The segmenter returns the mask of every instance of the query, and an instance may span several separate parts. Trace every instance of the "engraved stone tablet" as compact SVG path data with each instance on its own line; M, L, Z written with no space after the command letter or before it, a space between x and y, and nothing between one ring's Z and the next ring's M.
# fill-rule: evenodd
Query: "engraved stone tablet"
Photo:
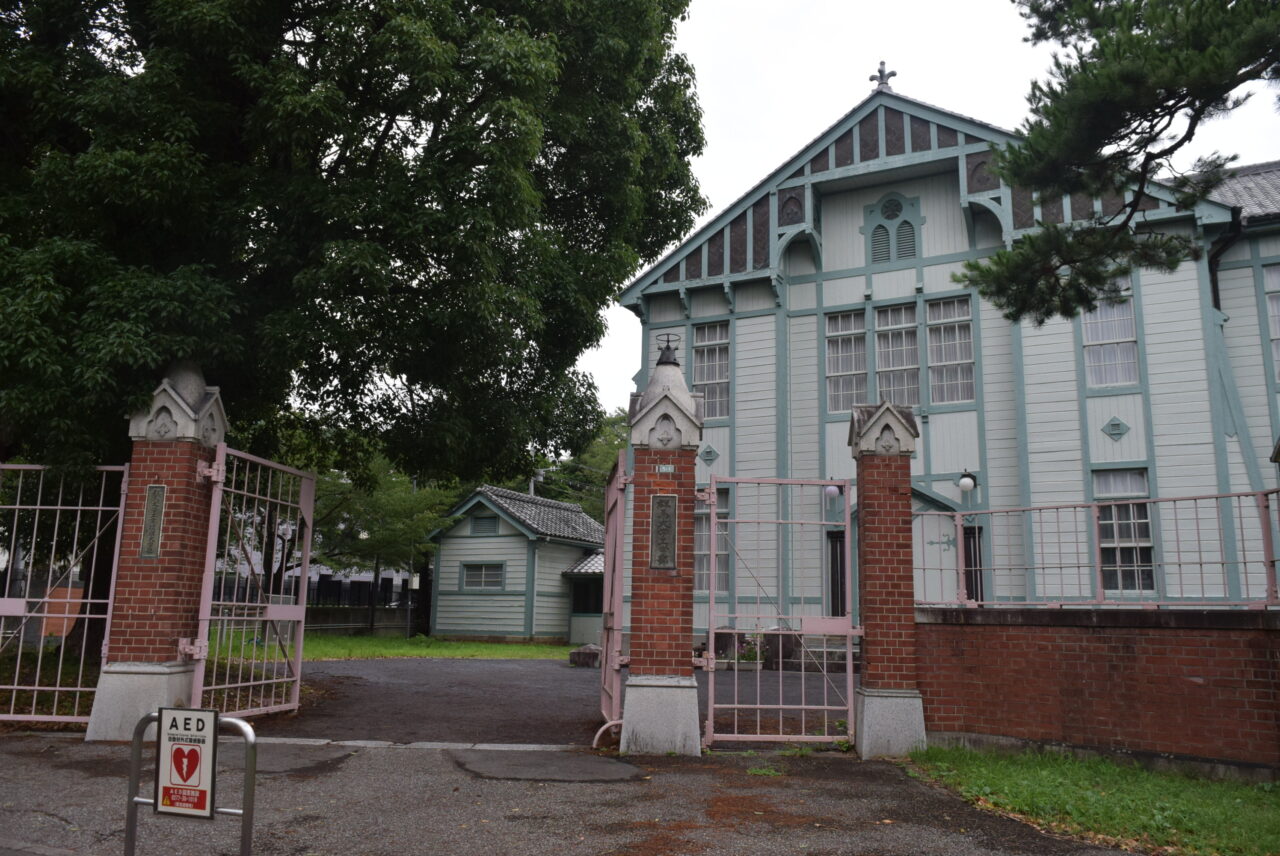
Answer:
M676 533L677 497L673 495L655 495L652 499L650 569L676 569Z
M140 551L139 555L143 558L155 558L159 557L166 487L162 485L148 485L146 491L143 526Z

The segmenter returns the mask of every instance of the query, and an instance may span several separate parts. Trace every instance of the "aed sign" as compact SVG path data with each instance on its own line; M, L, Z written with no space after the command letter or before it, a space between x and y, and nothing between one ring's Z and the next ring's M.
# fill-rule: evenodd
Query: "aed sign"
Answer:
M159 708L156 775L155 812L209 818L213 818L218 718L218 711L175 708Z

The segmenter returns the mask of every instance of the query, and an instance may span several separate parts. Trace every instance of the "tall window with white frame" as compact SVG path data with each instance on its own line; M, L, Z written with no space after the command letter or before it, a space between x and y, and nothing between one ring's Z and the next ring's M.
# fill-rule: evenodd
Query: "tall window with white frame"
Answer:
M704 418L719 418L729 416L730 369L729 346L729 321L694 326L693 371L693 391L704 393Z
M1280 265L1271 265L1263 268L1266 293L1273 366L1277 379L1280 380Z
M930 398L932 404L975 401L974 362L970 300L968 295L954 298L930 301L926 304Z
M920 403L919 386L919 355L916 322L916 308L913 303L879 308L876 311L876 377L880 400L903 406L916 406Z
M865 313L858 311L829 315L826 319L826 355L828 412L852 411L853 405L867 403L867 383Z
M1090 387L1115 386L1137 384L1139 379L1135 316L1132 299L1124 299L1114 303L1102 302L1093 311L1082 315L1082 328L1087 382Z
M711 574L713 559L710 510L706 503L698 502L695 507L694 524L694 591L708 592L712 581ZM728 489L720 488L717 492L715 547L714 551L715 591L723 593L729 590L729 559L728 524L724 521L728 516L730 496Z
M1148 496L1147 472L1143 469L1094 471L1093 476L1094 499L1098 501L1098 540L1101 557L1102 584L1106 597L1146 596L1156 594L1150 504L1131 498Z

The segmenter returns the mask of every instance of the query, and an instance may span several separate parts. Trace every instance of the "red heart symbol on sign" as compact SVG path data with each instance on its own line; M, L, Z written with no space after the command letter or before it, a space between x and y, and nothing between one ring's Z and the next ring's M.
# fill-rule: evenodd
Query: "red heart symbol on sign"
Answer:
M172 749L172 763L180 778L184 782L189 782L195 775L200 763L200 751L197 747L185 748L179 746Z

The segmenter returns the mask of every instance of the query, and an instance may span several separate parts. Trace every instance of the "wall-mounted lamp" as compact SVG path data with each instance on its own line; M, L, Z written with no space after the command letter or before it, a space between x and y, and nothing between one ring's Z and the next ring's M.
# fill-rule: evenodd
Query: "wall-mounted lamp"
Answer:
M963 493L967 493L975 489L978 484L978 480L976 476L970 472L966 470L958 477L956 484Z
M840 496L842 492L842 488L840 486L831 484L824 487L824 494L826 498L832 500Z

